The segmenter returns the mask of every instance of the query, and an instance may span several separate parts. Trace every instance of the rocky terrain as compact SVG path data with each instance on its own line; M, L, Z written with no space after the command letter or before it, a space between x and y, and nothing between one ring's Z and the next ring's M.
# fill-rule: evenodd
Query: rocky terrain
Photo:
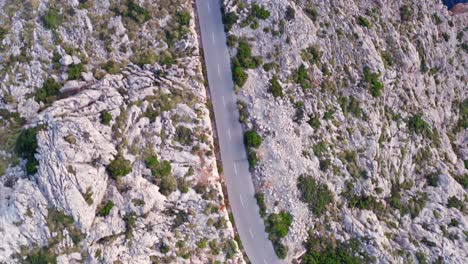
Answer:
M72 0L64 1L26 0L0 1L0 263L243 263L226 210L214 153L211 122L201 66L192 2L187 0L115 1Z
M466 263L468 242L467 196L468 178L468 107L467 90L468 13L450 13L441 1L381 1L245 0L225 0L224 21L232 57L233 77L237 85L241 121L245 123L247 149L256 187L258 203L278 256L290 263L298 259L303 263Z

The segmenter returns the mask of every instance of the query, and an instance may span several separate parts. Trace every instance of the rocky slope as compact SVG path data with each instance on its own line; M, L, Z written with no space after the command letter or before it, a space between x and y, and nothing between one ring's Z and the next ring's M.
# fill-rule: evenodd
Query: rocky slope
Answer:
M467 13L452 15L440 1L346 1L226 0L224 19L233 61L233 76L238 86L239 104L246 130L255 131L260 137L248 135L249 156L254 172L259 204L278 254L291 264L297 257L304 263L328 263L333 260L342 263L465 263L467 258L467 213L466 209L468 176L467 119L468 104L467 73L468 46Z
M212 133L193 17L191 1L102 1L82 0L58 1L27 0L23 1L0 1L0 193L0 263L195 263L242 263L242 256L239 252L225 207L213 150Z

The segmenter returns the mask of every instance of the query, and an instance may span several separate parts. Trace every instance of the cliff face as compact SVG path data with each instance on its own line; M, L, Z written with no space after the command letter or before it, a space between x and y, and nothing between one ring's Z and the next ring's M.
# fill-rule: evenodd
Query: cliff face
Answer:
M193 10L190 1L0 1L0 238L0 263L61 263L171 263L242 262L225 207L213 151L212 131L201 67Z
M289 248L286 258L287 262L302 254L304 263L324 263L338 257L338 252L350 257L360 253L360 261L383 263L399 263L443 261L447 263L463 263L467 256L466 212L467 164L467 45L467 14L453 15L439 1L225 1L225 24L230 35L228 43L232 49L234 76L238 86L238 96L246 129L255 130L263 139L260 147L250 149L250 159L254 169L256 187L266 208L266 225L275 226L272 220L282 212L289 212L293 219L286 237L275 234L273 241L280 257Z

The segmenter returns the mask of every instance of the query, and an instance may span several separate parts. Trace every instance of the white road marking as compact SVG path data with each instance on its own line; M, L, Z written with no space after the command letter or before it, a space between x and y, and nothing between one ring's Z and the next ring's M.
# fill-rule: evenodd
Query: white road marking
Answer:
M235 163L234 165L234 169L236 177L237 175L237 167Z
M210 4L207 0L207 3L208 11L211 11Z
M253 238L254 236L252 231L250 227L249 230L249 232L251 237Z
M215 39L214 32L212 32L212 41L214 45L215 43Z
M243 203L242 195L239 195L239 196L241 203L242 207L245 208L244 201Z
M217 66L218 75L221 76L220 67L220 66L218 63Z
M263 258L264 263L267 264L269 263L264 259Z
M226 106L226 103L224 95L223 97L222 95L223 105Z
M231 135L230 130L229 128L227 132L228 134L229 141L231 141Z

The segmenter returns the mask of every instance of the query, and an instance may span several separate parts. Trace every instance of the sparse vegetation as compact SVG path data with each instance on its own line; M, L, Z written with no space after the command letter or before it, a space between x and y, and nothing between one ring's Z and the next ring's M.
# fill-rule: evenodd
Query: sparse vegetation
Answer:
M304 64L301 64L298 69L294 72L293 77L294 82L298 84L300 84L303 89L307 89L311 88L311 81L310 81L307 69L306 69Z
M176 190L178 186L177 180L172 174L172 168L170 162L166 160L159 162L156 156L152 155L154 156L147 157L145 161L146 166L150 169L155 182L160 188L160 191L162 194L167 196Z
M175 136L175 140L179 142L181 144L185 146L188 146L193 144L193 135L192 130L184 126L181 125L176 128Z
M237 22L238 18L237 14L234 12L227 12L229 13L224 12L224 8L222 14L223 14L222 18L224 26L225 32L229 32L232 28Z
M280 240L288 234L291 223L292 225L293 218L291 214L287 212L283 211L277 214L275 213L269 214L265 222L266 228L266 232L269 233L269 238L273 243L274 248L276 253L279 258L285 258L288 250L286 246L282 244Z
M289 21L294 20L295 16L295 9L293 7L289 6L288 6L286 10L285 17L285 19Z
M245 132L244 137L244 142L247 148L259 148L262 142L262 138L258 135L256 131L252 130L248 130L250 131Z
M264 194L262 193L257 193L256 192L255 197L257 201L257 205L259 206L259 212L262 217L265 217L266 215L266 205L264 199Z
M68 79L71 80L76 80L80 78L81 77L81 73L84 71L84 67L83 64L79 63L80 64L74 64L69 66L68 71Z

